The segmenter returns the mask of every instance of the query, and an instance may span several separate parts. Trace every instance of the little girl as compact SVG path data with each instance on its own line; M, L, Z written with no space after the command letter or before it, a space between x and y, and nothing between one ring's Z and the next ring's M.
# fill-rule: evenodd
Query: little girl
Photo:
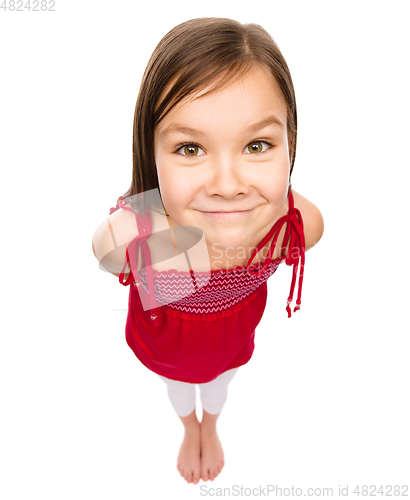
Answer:
M295 94L289 69L277 45L262 27L221 18L199 18L182 23L166 34L154 51L144 73L135 111L133 135L133 170L131 186L93 236L93 251L101 266L119 278L121 284L130 285L126 335L127 342L139 360L165 382L170 400L186 431L178 454L177 468L187 482L213 480L224 467L224 455L215 424L227 398L227 386L239 368L250 360L254 349L255 329L263 316L267 295L267 280L283 262L294 267L287 309L290 318L294 287L299 284L295 310L300 308L305 252L319 241L323 232L323 218L315 205L291 189L291 175L295 161L297 126ZM190 251L182 243L181 231L189 228L196 237ZM201 423L197 419L195 407L196 388L199 384L203 413Z

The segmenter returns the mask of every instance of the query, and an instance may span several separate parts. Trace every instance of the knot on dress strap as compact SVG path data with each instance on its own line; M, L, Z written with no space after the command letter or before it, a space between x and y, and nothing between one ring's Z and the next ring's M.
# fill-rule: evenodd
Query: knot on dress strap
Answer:
M155 312L156 305L152 265L150 252L147 240L151 236L152 228L152 222L149 210L147 206L143 213L137 215L133 209L126 206L122 200L119 200L119 207L114 209L113 212L120 207L124 209L130 210L135 214L138 231L139 234L126 246L126 259L122 270L119 276L119 281L122 285L126 286L134 282L138 285L139 281L138 265L140 249L141 249L141 267L145 266L147 274L147 281L149 293L149 299L151 314L151 318L156 326L158 324L157 315ZM124 283L124 276L127 265L130 267L130 274Z
M247 267L248 273L258 276L264 273L272 261L272 256L275 249L279 234L284 224L286 224L286 230L283 240L281 257L285 259L285 263L290 266L293 265L293 270L291 286L286 308L289 317L291 317L291 306L296 280L297 271L300 263L298 293L294 312L300 309L304 267L305 259L305 242L302 217L300 212L294 205L292 192L290 190L289 195L289 210L287 214L278 220L253 252L248 262ZM254 257L260 250L273 236L273 239L269 248L267 256L262 267L258 270L250 270L250 264ZM287 252L284 256L283 249L287 248Z

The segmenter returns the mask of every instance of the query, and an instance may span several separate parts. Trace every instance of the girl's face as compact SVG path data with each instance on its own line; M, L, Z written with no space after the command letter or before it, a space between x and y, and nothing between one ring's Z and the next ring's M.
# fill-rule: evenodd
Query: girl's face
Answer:
M155 129L155 157L160 188L164 206L170 217L170 225L200 227L204 232L208 248L221 249L242 249L256 246L269 231L278 218L287 213L287 195L290 167L286 124L287 109L279 88L272 76L262 67L257 67L243 77L214 92L202 97L206 89L198 94L188 96L170 111Z

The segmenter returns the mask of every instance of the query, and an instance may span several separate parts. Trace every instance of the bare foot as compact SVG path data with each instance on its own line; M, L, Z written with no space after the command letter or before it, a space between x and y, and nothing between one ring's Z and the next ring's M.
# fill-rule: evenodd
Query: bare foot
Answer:
M200 447L201 443L200 424L198 421L198 425L192 425L189 429L185 429L185 433L183 441L181 445L177 461L177 468L184 479L189 483L197 484L200 480L201 474Z
M217 477L221 471L225 463L224 460L224 455L221 443L217 434L216 427L201 425L201 478L205 481L209 480L213 481L215 477Z

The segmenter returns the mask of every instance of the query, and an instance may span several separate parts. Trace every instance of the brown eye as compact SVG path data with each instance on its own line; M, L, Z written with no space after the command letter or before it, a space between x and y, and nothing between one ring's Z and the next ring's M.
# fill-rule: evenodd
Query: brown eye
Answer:
M273 145L265 141L254 141L249 144L249 145L245 147L244 153L262 153L274 146Z
M187 143L187 144L180 146L176 152L181 155L184 156L195 158L204 155L205 153L202 149L202 148L197 145L193 143Z
M247 148L250 153L257 153L261 152L263 148L262 143L263 142L257 141L250 144L249 144Z
M198 146L194 145L185 145L183 149L185 155L190 156L197 156L199 150Z

